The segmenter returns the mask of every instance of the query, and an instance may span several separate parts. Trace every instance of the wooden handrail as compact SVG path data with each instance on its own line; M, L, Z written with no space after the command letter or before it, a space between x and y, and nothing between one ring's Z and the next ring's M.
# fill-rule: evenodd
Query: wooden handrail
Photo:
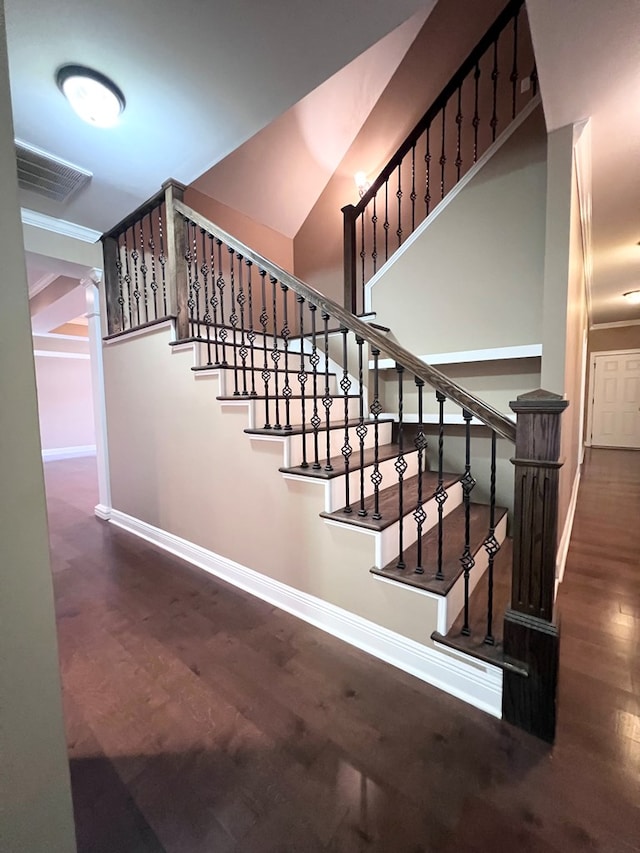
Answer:
M174 187L183 190L187 187L174 179L169 179L163 183L160 190L154 194L111 228L102 235L102 240L111 237L117 237L134 224L141 220L147 214L162 204L165 200L166 191L168 187Z
M238 254L259 266L308 302L330 315L333 319L374 347L387 354L403 367L465 409L469 411L484 424L504 438L515 443L516 429L514 422L460 386L435 368L422 362L418 357L359 319L355 315L279 266L248 247L223 229L180 201L174 201L173 209L187 219L220 239Z

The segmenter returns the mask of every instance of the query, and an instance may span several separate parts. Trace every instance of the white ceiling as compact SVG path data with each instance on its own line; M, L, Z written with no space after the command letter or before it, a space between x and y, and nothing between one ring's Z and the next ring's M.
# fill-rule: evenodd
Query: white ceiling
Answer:
M16 137L92 171L92 183L64 206L25 193L23 205L103 232L157 190L169 175L188 184L360 54L432 0L321 0L238 0L217 4L202 0L108 0L5 0L9 59ZM77 118L55 86L54 73L60 65L68 62L88 65L112 78L126 95L127 107L117 128L106 131L89 126Z
M592 324L640 319L640 306L628 303L622 297L623 292L640 288L640 148L640 0L527 0L547 127L550 131L591 116L593 179L593 213L592 230L594 262L592 297Z

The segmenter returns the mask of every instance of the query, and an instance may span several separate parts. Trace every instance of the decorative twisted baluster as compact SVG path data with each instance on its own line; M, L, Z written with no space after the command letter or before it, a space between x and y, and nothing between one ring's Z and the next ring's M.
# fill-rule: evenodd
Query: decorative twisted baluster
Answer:
M389 228L390 228L388 208L388 181L385 185L385 218L383 223L385 246L385 261L388 260L389 255L388 246Z
M266 303L266 271L260 268L261 286L261 295L262 305L259 320L262 330L263 369L261 374L264 385L265 405L265 429L271 429L269 405L270 398L269 393L269 385L271 373L268 367L267 352L267 337L268 317Z
M459 181L461 176L462 159L461 154L461 138L463 117L462 110L462 84L458 88L457 112L455 120L457 127L457 133L456 156L455 164L456 168L456 180Z
M364 287L366 279L366 259L365 236L365 225L364 216L360 216L361 232L360 238L361 246L360 254L361 262L361 283L363 291L363 298L364 296Z
M359 410L358 425L355 430L359 440L360 458L360 507L357 514L361 517L365 517L368 513L365 507L364 480L364 456L365 452L364 447L368 429L364 421L364 388L363 365L363 350L364 340L361 336L356 336L356 341L358 348L358 370L359 392Z
M226 350L226 343L228 335L225 325L225 309L224 296L226 283L223 272L222 253L222 240L216 239L218 267L218 276L216 280L216 287L219 294L220 316L220 328L218 333L221 343L222 365L227 365Z
M398 207L398 225L396 230L396 234L398 238L398 247L400 247L402 243L402 237L403 233L402 224L402 203L403 193L401 183L401 163L399 163L397 171L397 188L396 195Z
M141 261L140 272L142 277L143 287L143 297L145 313L145 322L149 323L149 307L148 300L147 277L148 268L146 262L144 227L144 219L141 219L139 225L139 238Z
M194 264L193 244L192 240L191 231L196 228L193 222L185 222L186 234L185 247L185 260L187 265L188 275L188 291L187 306L189 310L189 324L191 336L195 336L199 329L196 331L194 324L194 312L195 304L193 283L194 281L194 274L193 270Z
M312 351L309 359L312 369L312 381L313 413L310 421L313 431L314 461L312 467L315 470L320 470L321 466L319 460L319 428L321 424L321 420L318 411L318 366L320 359L317 349L317 341L316 318L317 306L310 304L309 309L311 313L312 335Z
M213 235L209 234L209 247L211 286L210 306L212 311L214 332L215 365L218 366L220 362L217 311L219 300L216 291L215 247Z
M324 394L322 401L325 411L326 443L326 456L325 471L333 471L330 459L330 411L333 400L330 394L329 363L329 343L328 322L330 318L328 312L323 312L322 316L324 327L324 356L325 368L324 375L325 379Z
M464 526L465 530L464 549L460 561L463 568L464 582L464 622L461 634L468 636L470 632L469 621L469 601L470 573L476 562L471 554L470 539L470 494L476 483L471 473L471 456L470 452L471 442L470 422L473 416L471 412L465 409L462 413L465 424L465 464L464 475L461 479L463 493L464 513L465 517Z
M416 187L416 143L414 143L411 150L411 191L410 195L411 207L411 231L415 231L415 203L417 198Z
M417 559L415 573L424 574L423 559L423 545L422 541L423 527L427 517L423 504L423 488L424 454L427 446L427 442L423 427L423 397L424 381L416 377L415 382L418 394L418 429L414 442L417 452L418 472L418 485L417 504L414 513L414 518L417 528Z
M129 267L129 251L127 237L127 230L125 230L123 237L125 264L125 273L123 281L126 286L129 323L129 328L133 328L133 312L131 296L131 277Z
M350 501L350 460L353 450L350 443L349 422L349 394L352 384L348 372L348 329L344 327L341 329L342 341L342 351L343 373L340 383L340 387L344 396L344 441L341 451L344 460L345 494L345 506L344 511L347 515L352 513L352 509Z
M439 161L441 168L440 191L441 189L440 195L441 201L444 197L445 193L446 169L447 158L446 153L446 102L442 109L442 123L441 146L441 155Z
M283 293L283 326L281 332L281 336L283 340L284 352L284 384L282 392L285 399L285 422L284 429L290 431L292 428L290 420L290 401L292 394L289 372L289 346L290 330L288 322L288 295L289 289L285 284L281 284L281 288Z
M138 264L139 254L137 248L135 230L133 226L131 227L132 241L131 259L133 264L133 277L134 285L133 296L135 300L135 310L137 322L136 325L140 325L141 321L140 312L140 303L141 293L139 287L139 281Z
M122 246L119 242L117 245L116 267L118 280L118 295L117 302L120 307L121 321L121 329L125 330L125 311L124 307L125 303L124 292L124 282L122 257Z
M151 210L148 215L150 238L149 236L148 246L151 256L151 275L150 288L153 295L154 312L156 319L158 316L157 292L159 287L156 276L155 254L156 246L155 241L153 219Z
M514 119L516 115L517 93L517 85L519 77L518 66L518 22L520 10L518 8L513 20L513 44L512 67L510 77L510 81L512 85L512 119Z
M165 245L165 241L163 227L163 223L162 208L158 216L159 234L160 254L158 260L161 269L162 289L163 311L166 317L168 313L167 300L167 293L166 270L167 259Z
M306 403L305 392L307 377L305 366L305 347L304 324L304 314L305 298L298 294L297 299L299 306L299 326L300 356L300 370L298 377L301 389L302 448L302 459L301 468L308 468L306 437Z
M272 308L273 330L273 345L271 351L271 358L273 363L274 393L275 419L274 429L281 430L282 426L280 420L280 410L279 377L279 373L278 369L280 357L280 353L278 349L278 344L277 331L278 327L277 318L277 280L274 276L270 275L270 280L272 287Z
M430 181L430 166L432 157L430 147L430 125L428 125L426 129L426 142L425 165L426 170L425 183L425 194L424 198L426 211L426 215L429 216L431 200Z
M478 158L478 137L480 121L479 114L479 84L481 72L479 62L476 62L474 73L474 112L472 124L474 130L473 153L473 162L476 163Z
M247 364L248 350L246 345L245 330L245 313L246 295L244 290L243 271L243 256L237 252L238 274L238 292L236 297L236 301L240 310L240 343L239 354L241 362L242 388L242 396L248 396L247 379Z
M497 93L499 72L498 65L498 38L494 42L494 49L493 66L491 74L491 78L493 86L492 95L493 99L492 116L490 121L490 125L492 132L492 142L495 142L497 131L498 120L497 107Z
M492 629L493 613L494 569L494 560L501 547L495 536L496 475L496 445L497 437L495 431L492 431L490 473L490 518L488 535L483 545L488 555L487 579L488 585L487 625L484 643L488 645L495 645L495 640Z
M372 348L372 354L374 363L373 370L373 399L370 405L370 412L374 418L374 464L371 476L371 480L374 487L374 511L372 517L376 520L380 520L381 516L379 508L379 496L380 486L383 480L383 476L379 468L379 417L382 411L382 405L379 398L379 362L380 350L377 348Z
M376 197L374 194L373 201L373 211L371 219L372 223L372 234L373 248L372 252L373 272L375 274L377 270L377 226L378 220L376 204Z
M207 262L206 235L205 228L200 228L201 238L202 261L200 269L203 281L204 307L203 322L205 323L206 333L207 365L212 366L212 353L211 326L212 318L209 309L210 305L209 300L209 266Z
M404 475L407 469L407 464L404 454L404 424L403 401L403 387L404 367L396 362L396 370L398 374L398 456L394 465L398 478L399 538L399 552L397 568L403 570L406 566L404 558Z
M230 302L230 308L229 321L232 331L232 342L234 389L233 396L240 396L239 383L238 342L237 330L239 319L236 310L237 303L236 298L235 257L235 253L232 247L227 246L229 262Z
M444 580L443 565L443 530L444 504L449 496L444 487L443 460L444 436L444 404L447 397L437 390L436 395L439 410L438 447L438 484L435 494L435 498L438 508L438 542L436 579L440 580Z
M246 262L247 270L248 313L249 317L249 329L247 334L247 338L249 342L250 362L251 392L251 396L256 396L255 381L255 346L256 334L254 326L253 305L252 276L252 270L253 262L247 258Z

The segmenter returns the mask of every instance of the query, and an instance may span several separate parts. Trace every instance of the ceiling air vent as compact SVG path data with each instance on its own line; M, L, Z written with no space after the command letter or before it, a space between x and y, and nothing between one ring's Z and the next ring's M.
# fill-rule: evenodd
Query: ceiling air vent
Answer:
M91 180L92 173L75 165L54 156L42 150L19 140L15 140L19 187L23 189L32 191L51 199L63 202L67 200L83 186Z

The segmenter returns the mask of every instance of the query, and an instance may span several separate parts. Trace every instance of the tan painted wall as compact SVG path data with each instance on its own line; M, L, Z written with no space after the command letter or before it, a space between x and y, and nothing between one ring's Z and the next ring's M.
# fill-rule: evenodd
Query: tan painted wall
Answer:
M436 6L348 151L294 239L295 274L342 304L343 298L343 221L341 207L358 201L353 175L362 170L373 176L379 172L442 89L481 36L505 5L503 0L487 0L470 8L466 0L441 0Z
M368 572L374 561L373 537L327 525L318 515L324 508L323 486L284 480L277 470L283 463L280 443L253 441L242 431L248 426L245 407L222 407L215 401L219 379L192 376L193 351L170 352L168 330L157 330L143 337L109 343L104 351L112 497L114 508L196 543L252 569L339 606L425 644L435 626L435 601L409 590L376 581Z
M604 329L592 328L589 332L589 352L601 352L640 348L640 325L630 325Z
M293 272L293 241L289 238L277 231L251 219L244 214L200 192L192 187L188 187L185 192L185 203L252 249L258 252L287 271Z
M540 108L530 117L448 206L402 254L372 289L372 306L378 321L391 328L393 336L404 346L418 355L432 353L537 343L541 341L546 181L546 133Z
M0 719L0 848L3 853L71 853L75 848L69 777L63 725L41 457L40 451L26 274L22 244L5 37L4 7L0 1L0 251L0 483Z
M95 441L90 363L88 359L73 359L69 358L36 356L35 360L41 442L44 450L93 445Z

